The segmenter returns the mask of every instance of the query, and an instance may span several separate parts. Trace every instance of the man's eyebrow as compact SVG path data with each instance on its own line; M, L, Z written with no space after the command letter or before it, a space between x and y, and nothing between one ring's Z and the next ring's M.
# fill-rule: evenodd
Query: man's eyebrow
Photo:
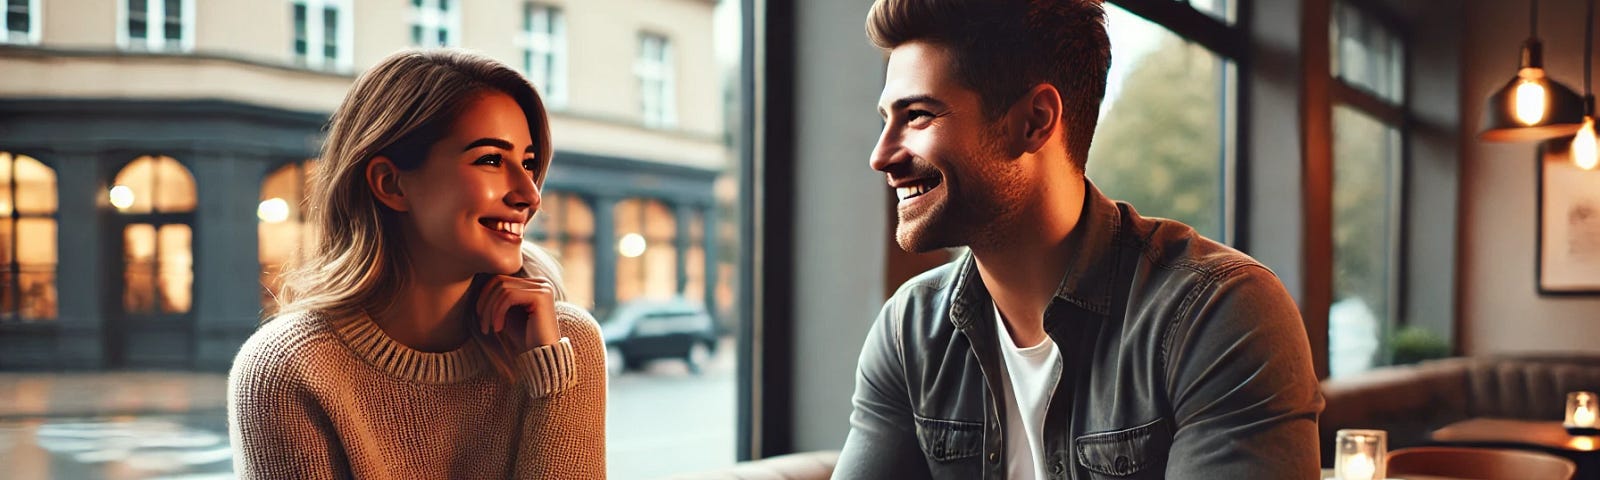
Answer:
M890 110L900 110L905 108L910 105L918 103L926 103L930 104L935 108L942 108L946 106L945 103L930 95L926 94L916 94L897 99L891 103ZM879 110L880 116L887 116L886 112L881 107Z

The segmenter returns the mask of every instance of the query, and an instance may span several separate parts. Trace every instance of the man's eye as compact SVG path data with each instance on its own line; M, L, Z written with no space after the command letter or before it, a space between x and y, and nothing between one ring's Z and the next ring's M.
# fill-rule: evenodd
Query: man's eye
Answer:
M909 110L907 113L907 119L908 123L915 122L934 117L933 113L923 110Z
M497 154L488 154L478 158L474 163L476 165L484 165L499 166L503 160L501 155Z

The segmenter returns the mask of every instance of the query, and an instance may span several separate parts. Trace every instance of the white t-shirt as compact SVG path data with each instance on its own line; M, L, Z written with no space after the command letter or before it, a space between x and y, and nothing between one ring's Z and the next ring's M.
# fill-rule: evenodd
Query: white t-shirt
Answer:
M1056 344L1047 336L1040 344L1021 348L1014 343L996 305L995 313L1003 362L1001 374L1006 410L1006 470L1008 479L1047 478L1047 464L1044 454L1043 428L1047 409L1061 373L1061 356Z

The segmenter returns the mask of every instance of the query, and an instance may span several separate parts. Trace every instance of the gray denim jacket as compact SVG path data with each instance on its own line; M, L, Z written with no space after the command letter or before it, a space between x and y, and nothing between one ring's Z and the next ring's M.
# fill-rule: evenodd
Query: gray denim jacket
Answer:
M1113 202L1088 183L1083 216L1064 247L1076 252L1044 317L1045 330L1059 347L1064 367L1045 417L1045 468L1051 479L1313 479L1320 475L1316 419L1323 405L1304 327L1292 298L1269 270L1244 254L1198 235L1189 227L1170 220L1140 217L1129 204ZM858 367L852 426L834 474L835 479L1005 479L1005 412L997 370L1001 361L991 299L969 253L956 262L926 272L903 285L883 308L868 335Z

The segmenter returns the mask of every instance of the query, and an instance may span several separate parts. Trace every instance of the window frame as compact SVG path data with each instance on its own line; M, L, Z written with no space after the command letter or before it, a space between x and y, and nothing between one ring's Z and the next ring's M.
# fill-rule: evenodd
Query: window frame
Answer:
M411 47L426 48L456 47L461 45L461 11L463 0L411 0L409 25L413 33L418 28L424 29L423 41L419 44L414 36L407 41ZM447 41L443 43L437 41L437 32L445 32ZM441 5L449 6L449 9L442 9Z
M354 16L352 0L289 0L290 12L290 55L294 64L310 69L348 73L353 71ZM327 46L326 12L331 9L337 12L335 43L336 55L331 59L324 54ZM305 31L306 53L303 55L296 51L296 43L302 40L298 36L298 27L293 12L296 6L304 7L306 11Z
M1323 63L1328 66L1328 127L1331 134L1336 126L1333 122L1334 110L1342 104L1394 130L1398 137L1397 154L1387 172L1391 177L1385 193L1392 200L1385 208L1388 250L1384 255L1387 304L1382 314L1386 322L1381 333L1390 333L1407 325L1404 315L1407 299L1405 258L1407 246L1409 209L1405 208L1410 179L1410 134L1415 121L1410 112L1411 69L1409 32L1400 18L1376 2L1365 0L1328 0L1327 21L1322 23L1328 28L1329 47L1325 52L1331 60ZM1339 47L1332 35L1340 4L1356 11L1375 27L1387 30L1391 39L1399 45L1399 101L1391 101L1344 79L1334 67L1333 51ZM1337 287L1335 261L1337 246L1333 242L1337 211L1330 209L1328 220L1329 249L1326 254L1329 265L1326 297L1330 303L1323 308L1323 328L1331 340L1331 318L1328 314ZM1373 367L1387 365L1392 359L1393 349L1389 339L1380 334L1378 354L1382 357ZM1329 172L1337 169L1333 143L1334 135L1330 135L1329 140L1322 148L1326 148ZM1319 371L1324 377L1331 373L1331 344L1325 342L1313 348L1321 348L1328 369ZM1332 207L1335 181L1330 174L1327 203Z
M9 214L0 217L0 221L9 221L10 262L2 267L12 280L6 287L14 302L10 310L0 311L0 325L53 324L60 320L60 288L59 281L60 259L60 201L59 173L55 167L33 156L14 151L5 153L10 154L8 184L9 194L5 199L11 205ZM22 314L24 299L20 281L22 270L20 224L22 219L48 219L54 223L56 234L50 241L55 244L57 258L50 270L56 302L55 316L47 318L24 318ZM56 192L56 208L49 213L22 213L17 206L18 185L16 173L16 166L22 156L33 160L56 175L56 182L53 186Z
M548 109L563 109L567 106L568 94L568 67L569 53L565 10L555 5L536 1L523 2L523 26L513 41L522 56L522 71L538 87ZM533 63L537 57L548 59L550 67L544 71L544 78L536 77ZM535 29L535 15L542 12L544 16L546 29L541 31Z
M178 47L173 49L168 46L174 40L165 37L165 0L146 0L145 11L145 38L135 40L130 33L131 12L129 8L129 0L118 0L117 45L123 50L151 53L192 53L195 48L194 30L195 26L195 0L180 0L182 11L179 18L181 24L180 33L181 37L177 39ZM159 23L151 19L160 19Z
M677 92L675 79L676 71L671 38L664 34L651 31L641 31L638 37L637 48L633 71L638 84L641 123L651 129L671 129L677 127L677 115L676 100ZM659 47L655 51L660 52L660 58L646 57L650 50L647 46L651 40L659 41ZM649 97L652 92L660 96L654 104L657 108L653 112ZM657 85L656 89L648 88L652 85Z
M25 7L25 13L28 17L28 31L24 33L10 30L9 19L11 4L7 2L4 11L6 18L0 18L0 44L21 45L38 45L41 41L42 35L41 31L42 21L41 0L26 0ZM13 37L21 37L20 40Z

